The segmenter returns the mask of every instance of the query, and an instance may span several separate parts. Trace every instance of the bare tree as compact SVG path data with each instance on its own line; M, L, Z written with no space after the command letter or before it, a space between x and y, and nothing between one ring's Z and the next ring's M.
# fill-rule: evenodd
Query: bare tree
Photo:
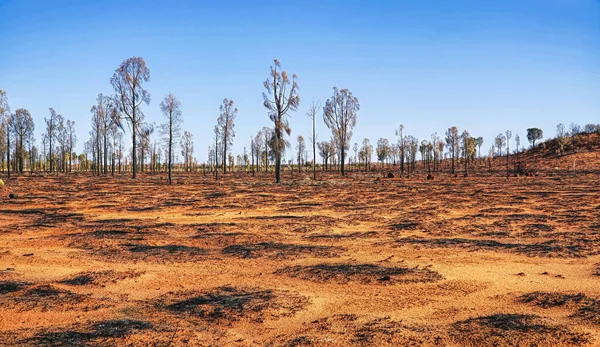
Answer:
M54 140L56 137L56 132L57 126L58 116L53 108L49 108L50 116L48 119L44 118L46 125L46 132L49 145L49 160L50 172L52 173L54 169L54 162L53 157L54 153L53 148L54 150Z
M327 100L325 104L323 117L326 125L331 130L341 155L341 172L343 177L345 174L345 162L346 152L349 148L349 144L352 136L352 131L356 123L357 112L360 110L359 100L347 89L338 90L338 87L333 87L333 94L332 98Z
M452 174L456 173L455 172L455 159L457 156L457 154L459 146L458 144L459 140L459 133L457 127L454 126L449 128L446 132L446 136L445 140L451 155L452 161Z
M160 108L165 118L166 122L160 126L160 131L164 138L164 140L167 144L167 153L168 157L167 161L168 171L168 184L172 184L172 164L174 149L174 142L180 137L182 118L181 105L180 101L172 94L170 92L160 104Z
M559 148L559 152L560 154L564 153L568 140L568 134L564 125L565 124L559 123L557 126L557 133L556 137L558 144Z
M520 141L520 137L518 133L515 136L516 150L517 155L519 152Z
M154 124L145 124L139 129L140 134L139 143L139 152L140 164L139 168L142 173L145 169L145 159L148 154L151 150L151 136L154 131Z
M311 138L313 153L313 180L316 180L316 152L317 148L316 133L316 118L318 111L321 107L320 102L313 99L310 105L308 110L307 115L312 121L312 134Z
M76 144L77 140L77 138L75 130L75 122L70 120L67 120L66 126L66 130L68 135L68 139L69 159L69 172L73 171L72 170L73 154L73 149Z
M297 110L300 102L300 97L297 92L299 88L297 81L297 77L294 73L290 81L286 70L278 71L282 66L279 61L275 58L274 65L270 67L270 75L264 83L267 93L263 93L264 106L269 110L269 116L274 125L274 139L273 146L276 164L276 182L280 184L281 178L281 157L285 147L284 133L290 134L291 132L287 118L288 112Z
M470 133L465 129L461 135L462 145L464 164L464 175L467 176L468 174L468 164L469 160L473 155L475 151L476 145L476 139L470 136Z
M115 91L120 113L123 117L118 119L125 119L128 123L132 132L132 178L136 179L136 157L137 141L136 136L143 122L143 114L140 109L142 103L149 104L151 97L149 92L143 88L143 83L149 81L150 77L150 71L147 67L143 58L139 57L133 57L124 61L116 70L111 79L111 83Z
M364 161L365 167L365 171L369 171L371 162L372 156L372 145L370 144L370 140L367 138L365 138L362 143L362 146L361 151L363 154Z
M484 142L484 141L483 137L479 136L481 137L477 137L476 142L476 144L478 148L478 158L480 161L481 157L481 148Z
M510 140L512 137L512 133L510 130L506 130L505 134L506 140L506 163L507 179L509 176L509 157L510 153L509 146Z
M18 140L17 154L18 164L18 171L23 174L24 170L24 160L25 156L24 149L24 143L27 137L33 132L35 127L34 124L33 119L29 111L23 108L20 108L16 110L15 114L11 123L12 129Z
M404 165L405 151L404 136L403 129L404 131L404 126L405 125L401 124L395 133L399 137L399 141L398 143L400 150L400 163L401 175L404 175Z
M571 122L569 126L569 133L571 137L571 144L573 152L575 152L576 148L575 146L576 144L576 136L582 132L582 130L581 126L573 122Z
M226 163L228 147L233 144L233 139L235 136L234 126L235 124L234 122L237 115L238 109L233 107L235 101L225 98L222 105L220 107L220 114L218 118L217 122L221 136L223 155L222 153L223 167L223 172L225 175L227 166Z
M190 170L192 159L194 149L193 142L193 137L192 133L188 131L184 131L183 136L181 141L182 153L182 154L184 158L185 172L190 171Z
M334 149L331 141L322 141L317 143L317 146L319 150L319 153L323 160L323 168L326 172L328 170L328 166L330 158L331 158L335 151Z
M8 103L8 99L5 91L0 89L0 120L2 128L6 138L6 142L7 146L6 148L7 172L7 178L10 178L10 134L12 127L11 123L12 123L13 116L11 113L10 107Z
M502 150L504 146L506 143L506 138L504 134L501 133L497 135L495 139L495 145L498 150L497 156L502 156Z
M301 167L303 160L303 155L305 148L305 142L303 136L299 135L297 138L297 147L296 147L298 155L297 154L298 164L298 168L299 172L301 171Z
M215 162L215 179L218 179L219 163L219 155L218 157L219 149L219 144L221 136L220 135L220 131L219 126L215 126L214 131L214 136L215 146L214 150Z

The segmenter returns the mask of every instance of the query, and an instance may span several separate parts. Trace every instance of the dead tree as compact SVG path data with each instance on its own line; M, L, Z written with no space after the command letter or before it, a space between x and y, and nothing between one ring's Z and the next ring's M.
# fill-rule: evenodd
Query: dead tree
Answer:
M115 91L120 113L123 115L118 120L125 119L129 126L132 132L132 179L136 178L136 170L137 163L136 158L137 142L136 138L138 131L142 130L141 127L144 117L139 107L144 103L149 104L151 98L150 94L142 85L150 79L150 71L147 67L143 58L139 57L133 57L124 61L116 70L111 79L111 83Z
M291 131L287 118L288 112L297 110L300 102L300 97L297 92L298 88L297 77L294 73L290 81L286 70L280 71L281 65L279 61L275 58L274 65L270 67L270 75L264 83L267 93L263 93L264 106L269 110L269 116L274 125L274 137L273 146L276 163L276 182L280 184L281 178L281 159L282 153L285 148L285 143L284 134L290 135Z
M345 160L346 152L349 148L349 144L352 136L352 131L356 123L357 113L360 109L359 100L347 89L338 90L338 88L334 86L332 98L326 101L324 109L324 121L328 128L331 129L333 137L336 141L341 155L341 172L343 177L345 174Z

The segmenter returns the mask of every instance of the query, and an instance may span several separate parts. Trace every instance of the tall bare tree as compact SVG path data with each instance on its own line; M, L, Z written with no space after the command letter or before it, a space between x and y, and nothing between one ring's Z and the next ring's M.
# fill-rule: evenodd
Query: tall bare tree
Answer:
M289 78L287 71L281 69L281 63L275 58L274 65L270 67L270 76L263 84L268 92L262 94L265 108L269 109L269 116L274 125L274 137L273 146L276 163L276 182L280 184L281 178L281 159L282 153L285 148L285 144L284 134L290 134L291 130L287 119L289 111L296 111L300 102L300 97L298 93L299 88L296 74L292 74L292 79Z
M215 177L216 181L218 179L219 163L219 154L218 156L219 150L219 143L221 138L219 125L218 127L218 124L214 129L214 136L215 146L214 150L215 170Z
M6 146L7 173L7 177L10 178L10 133L12 128L11 124L13 116L12 117L10 108L6 94L6 91L0 89L0 118L1 126L5 135L7 147Z
M53 108L49 108L50 116L48 119L44 118L46 125L46 131L49 147L49 160L50 172L52 173L54 169L54 147L58 123L58 119L59 115L55 111Z
M194 148L193 141L193 137L192 133L188 131L184 131L183 136L181 141L182 153L182 154L184 158L185 172L190 171L190 167L191 165Z
M165 118L166 122L160 126L160 131L163 136L165 141L167 144L167 153L168 157L167 161L168 171L168 184L172 184L172 164L174 149L174 141L177 141L180 135L182 119L181 105L180 101L172 94L170 92L160 104L160 108Z
M72 170L73 154L73 149L76 144L77 140L77 138L75 130L75 122L70 120L67 120L67 128L66 126L68 137L69 159L69 172L73 171Z
M512 133L510 130L506 130L505 134L506 138L506 171L507 179L509 176L509 163L510 147L509 149L510 140L512 137Z
M299 172L301 171L301 167L303 162L303 158L304 160L306 159L302 157L305 150L305 144L304 137L300 135L297 138L297 152L298 166Z
M220 114L217 121L222 142L222 148L223 172L225 175L227 166L226 163L228 147L233 144L233 139L235 136L234 126L235 119L237 115L238 109L234 107L234 101L229 99L225 98L222 105L220 107Z
M476 145L478 148L478 158L480 161L481 157L481 146L483 145L484 141L483 137L480 136L476 138Z
M370 165L372 156L372 145L370 144L370 140L367 138L365 138L362 143L361 151L363 155L365 167L365 171L367 171L370 169Z
M455 174L455 160L458 155L457 155L459 147L459 132L456 126L448 128L445 134L446 138L445 139L452 158L452 174Z
M320 102L313 99L311 103L307 112L307 116L312 120L312 134L311 138L313 153L313 180L316 180L316 152L317 148L316 133L316 117L318 112L321 108Z
M326 125L331 131L337 143L341 156L341 172L343 177L345 174L345 164L346 152L349 148L350 141L352 136L352 131L356 123L357 113L360 109L359 100L347 89L338 90L338 87L333 87L333 94L332 98L327 100L325 104L323 117Z
M329 161L335 153L335 149L333 145L333 141L322 141L316 144L319 150L319 153L323 160L323 169L327 172L328 168Z
M149 81L150 77L150 72L143 58L139 57L133 57L124 61L116 70L111 79L111 83L115 91L120 113L120 120L125 119L130 127L132 134L132 178L136 179L136 159L137 141L136 136L143 122L143 114L140 109L142 103L149 104L151 97L149 92L143 88L143 83Z
M474 157L476 150L477 143L477 139L471 136L467 130L464 130L460 137L462 143L462 147L464 163L464 175L467 176L468 174L468 164L470 160Z
M16 110L15 114L11 123L13 131L17 138L18 142L17 152L18 166L18 171L22 174L24 171L24 160L25 156L24 149L24 143L27 137L33 132L35 127L33 119L29 111L23 108L20 108Z
M497 135L495 139L495 145L498 151L498 156L502 156L502 150L504 146L506 143L506 138L504 134L501 133Z
M405 150L404 136L403 129L404 131L404 126L402 123L396 131L396 136L400 137L398 143L400 147L400 165L401 175L404 175L404 170Z

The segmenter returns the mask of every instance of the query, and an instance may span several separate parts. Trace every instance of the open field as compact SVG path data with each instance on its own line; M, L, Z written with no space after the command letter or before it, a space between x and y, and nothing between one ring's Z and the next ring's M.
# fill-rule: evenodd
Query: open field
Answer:
M303 178L272 185L272 175L252 177L242 174L229 174L217 182L201 175L182 178L180 184L165 186L164 178L144 176L137 180L81 175L13 179L9 185L19 198L0 200L0 337L0 345L204 345L335 346L339 345L486 346L590 346L600 344L600 183L597 175L562 175L511 178L438 176L433 182L418 178L377 180L355 173L343 179L333 174L318 182Z

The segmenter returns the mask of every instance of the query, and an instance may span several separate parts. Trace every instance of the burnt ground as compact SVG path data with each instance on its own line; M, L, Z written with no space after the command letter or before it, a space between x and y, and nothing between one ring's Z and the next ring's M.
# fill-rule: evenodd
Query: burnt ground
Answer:
M166 186L162 176L141 175L135 182L126 177L93 177L81 174L53 177L20 177L9 180L7 188L19 195L17 199L0 198L0 325L1 345L147 345L338 346L342 345L475 346L591 346L600 344L600 187L597 176L554 171L535 177L458 177L438 173L432 182L422 174L411 178L374 179L382 174L352 172L344 179L332 173L315 182L295 172L293 180L287 171L282 185L273 185L271 175L228 174L218 182L201 174L182 177L183 184Z

